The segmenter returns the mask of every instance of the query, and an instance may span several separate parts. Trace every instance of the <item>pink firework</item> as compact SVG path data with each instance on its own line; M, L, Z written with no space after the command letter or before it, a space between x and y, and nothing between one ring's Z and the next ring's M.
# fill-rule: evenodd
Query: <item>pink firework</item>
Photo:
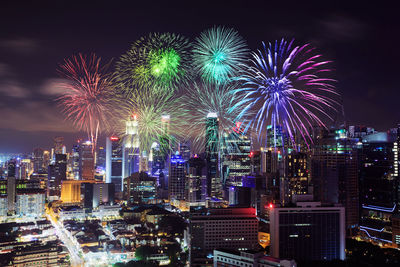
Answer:
M98 136L100 131L105 129L109 126L107 121L111 112L114 93L110 77L106 72L107 68L100 65L101 58L93 54L89 56L79 54L66 60L60 66L59 72L66 81L60 84L63 89L63 94L57 100L62 107L67 119L72 121L77 128L86 132L93 145L92 147L94 152L96 145Z

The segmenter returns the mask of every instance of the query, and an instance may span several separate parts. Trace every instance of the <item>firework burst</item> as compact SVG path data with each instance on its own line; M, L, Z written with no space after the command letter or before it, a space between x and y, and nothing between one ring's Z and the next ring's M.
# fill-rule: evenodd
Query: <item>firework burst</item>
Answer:
M236 110L231 110L235 102L235 99L232 93L237 88L237 84L233 83L220 83L216 84L208 82L202 82L200 83L194 83L193 87L187 90L184 97L183 105L187 111L187 124L186 128L189 137L193 139L193 145L196 151L203 151L209 144L206 143L206 136L210 134L206 132L206 123L213 118L217 118L218 122L218 131L212 133L216 138L220 140L218 150L222 150L227 149L228 145L223 141L231 134L241 135L241 123L234 120L239 115Z
M246 71L239 79L243 83L240 89L235 90L235 95L241 100L233 106L231 110L240 110L237 119L242 119L246 125L245 130L252 128L257 132L260 139L267 126L271 124L274 129L281 127L288 135L293 143L295 134L299 135L307 142L312 141L308 129L314 126L326 127L323 120L327 118L331 120L330 111L336 112L336 107L340 104L334 98L339 96L334 86L335 80L326 77L332 70L327 67L331 62L322 60L320 54L315 53L315 49L308 44L301 46L293 46L293 40L289 42L281 40L267 46L263 43L263 51L253 52L253 57ZM248 116L251 111L254 115Z
M141 152L146 151L148 154L154 143L158 143L161 147L166 145L161 143L166 140L169 140L168 143L176 137L180 137L182 124L185 112L179 107L180 98L172 95L161 90L144 89L135 93L135 96L128 100L122 110L122 116L125 120L124 122L131 120L136 120L137 126L139 148ZM173 130L174 138L170 132L171 127ZM123 130L121 128L121 135L124 135Z
M63 94L57 99L67 119L71 120L78 129L86 132L93 145L92 148L95 149L98 135L101 131L109 127L108 120L109 116L114 105L115 96L112 84L106 72L108 66L102 67L100 64L101 58L93 54L89 56L80 54L65 60L60 66L59 73L67 80L59 85L63 90Z
M249 52L245 40L234 29L222 27L214 27L203 32L201 34L196 40L193 46L193 57L194 67L196 71L205 81L212 82L225 82L236 75L240 69L240 66L247 61Z
M130 94L134 93L142 87L162 89L173 91L180 85L186 84L190 78L190 44L187 38L173 33L152 33L147 36L140 39L134 43L129 51L120 58L116 65L116 80L118 84L126 93Z

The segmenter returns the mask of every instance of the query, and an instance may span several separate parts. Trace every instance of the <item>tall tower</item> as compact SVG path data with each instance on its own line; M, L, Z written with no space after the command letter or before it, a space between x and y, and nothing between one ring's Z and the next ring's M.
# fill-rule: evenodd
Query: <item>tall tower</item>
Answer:
M35 150L34 148L33 156L34 172L36 173L43 172L44 170L44 152L42 148L36 148Z
M131 120L126 120L126 129L125 136L123 144L123 150L122 173L122 177L125 178L136 172L139 172L139 157L140 155L139 146L138 123L136 115L134 115Z
M206 120L205 145L205 154L207 165L207 192L209 197L214 197L219 198L221 193L221 182L219 176L219 172L218 168L219 164L219 128L218 117L216 113L208 113Z
M80 179L83 180L94 180L94 157L93 153L92 148L93 145L91 141L88 141L81 143L79 153L79 163Z
M116 193L124 191L123 190L122 164L122 144L120 138L113 136L106 139L106 182L115 184L115 191Z
M63 151L63 147L64 137L61 137L59 136L54 138L54 154L64 154Z
M168 182L169 182L168 188L169 190L169 199L181 200L185 199L185 162L181 156L179 155L173 155L171 158L170 163L169 178Z

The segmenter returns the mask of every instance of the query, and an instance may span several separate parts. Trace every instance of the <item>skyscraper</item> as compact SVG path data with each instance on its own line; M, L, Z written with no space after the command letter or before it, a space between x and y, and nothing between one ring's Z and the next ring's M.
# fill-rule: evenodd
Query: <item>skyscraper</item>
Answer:
M169 199L172 200L172 199L179 200L184 200L185 198L185 162L182 157L183 156L177 155L172 155L170 161L169 177L168 181Z
M83 180L94 180L94 165L95 161L92 149L93 144L89 141L87 141L80 144L80 148L79 152L80 152L79 156L80 162L79 161L80 173L80 179Z
M64 137L56 136L58 137L54 137L54 154L64 154L65 152L64 150L63 152L63 147L64 147L63 143L64 141Z
M205 191L206 187L206 171L204 167L206 166L204 159L195 156L195 157L190 158L188 163L189 167L189 171L188 172L186 188L187 194L186 200L192 203L200 202L204 202L206 193Z
M370 238L381 241L388 242L392 242L392 218L398 211L399 202L398 187L398 173L397 168L398 150L397 146L398 142L398 137L391 138L386 132L377 133L362 137L364 141L360 143L360 174L361 218L360 225L361 233Z
M359 201L358 166L357 139L347 137L345 129L340 129L333 131L324 131L322 135L317 140L312 152L311 161L311 179L314 186L314 192L315 200L323 203L340 203L345 207L346 215L346 228L350 229L358 224L359 220Z
M220 143L225 147L221 147L222 175L223 179L222 179L224 186L229 178L242 177L250 174L251 170L251 164L250 153L251 143L250 139L246 136L239 133L233 131L232 133L226 134L222 137L224 141ZM238 186L242 185L241 181L238 182L232 181L230 185Z
M139 143L138 126L138 122L136 116L133 116L133 120L126 121L126 128L125 135L123 143L122 177L125 178L136 172L139 172L139 164L140 158Z
M115 192L117 193L123 191L122 163L122 144L120 138L112 136L106 139L106 182L115 184Z
M345 213L343 207L333 206L323 206L318 202L298 202L296 207L285 207L281 208L271 205L270 210L271 256L279 258L292 258L305 261L320 260L328 260L339 259L344 260L345 256Z
M33 159L34 171L35 173L39 173L44 171L44 157L43 153L44 153L43 149L39 148L35 148L33 154Z
M206 120L205 145L205 154L207 165L207 192L209 197L213 197L220 198L221 194L221 181L219 175L219 128L218 117L216 113L208 113Z

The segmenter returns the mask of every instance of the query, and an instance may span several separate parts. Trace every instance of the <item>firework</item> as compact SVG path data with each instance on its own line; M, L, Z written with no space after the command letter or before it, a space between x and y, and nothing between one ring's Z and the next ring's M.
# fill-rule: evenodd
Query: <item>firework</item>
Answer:
M241 88L235 90L235 96L241 100L234 105L231 110L240 110L237 118L246 124L245 130L252 128L257 132L260 140L267 126L271 125L274 130L281 126L293 142L296 134L301 136L306 142L312 141L308 131L309 127L318 126L326 127L323 121L327 118L331 119L330 112L336 112L336 107L338 103L335 99L338 95L334 86L335 80L326 77L332 71L327 67L331 61L323 61L321 55L316 53L314 49L308 44L301 46L294 46L292 42L283 41L267 45L263 44L263 50L253 54L250 63L245 73L238 79L243 82ZM255 114L248 116L251 110Z
M134 43L129 51L120 58L116 65L116 80L118 84L126 93L131 94L143 87L151 88L164 89L172 91L180 85L186 84L190 77L190 45L188 39L180 35L169 33L152 33L147 36L140 39Z
M67 80L59 85L63 90L63 94L57 100L62 108L67 119L71 120L78 129L86 132L93 145L93 151L96 146L98 134L103 130L109 126L107 122L114 104L115 94L109 77L106 73L107 65L103 68L100 64L101 58L93 54L89 56L80 54L65 60L60 66L59 73Z
M245 63L248 58L249 51L245 41L234 29L222 27L214 27L201 33L200 37L196 38L196 42L193 46L193 56L194 68L204 80L215 82L224 82L235 76L240 69L241 64Z
M135 96L128 100L123 109L122 117L126 120L133 120L137 123L138 141L140 151L149 153L152 146L157 143L165 150L171 149L169 145L172 139L180 136L180 132L184 114L185 113L178 105L181 101L179 97L174 96L161 90L156 90L148 89L138 91ZM175 135L173 138L170 132L170 127L173 127L173 134ZM165 146L166 139L168 144L167 148Z
M195 83L185 94L183 104L186 110L187 122L186 131L193 140L193 145L196 151L201 151L213 144L209 144L206 142L219 139L220 141L218 147L214 147L213 150L223 150L227 149L226 140L229 134L241 134L241 127L240 122L236 122L235 119L238 115L235 110L231 111L235 100L232 93L237 88L237 84L233 83L220 83L216 84L208 82L203 82L199 83ZM207 132L206 126L209 121L211 124L213 119L217 121L216 131L211 131ZM214 138L208 138L205 136L214 136Z

